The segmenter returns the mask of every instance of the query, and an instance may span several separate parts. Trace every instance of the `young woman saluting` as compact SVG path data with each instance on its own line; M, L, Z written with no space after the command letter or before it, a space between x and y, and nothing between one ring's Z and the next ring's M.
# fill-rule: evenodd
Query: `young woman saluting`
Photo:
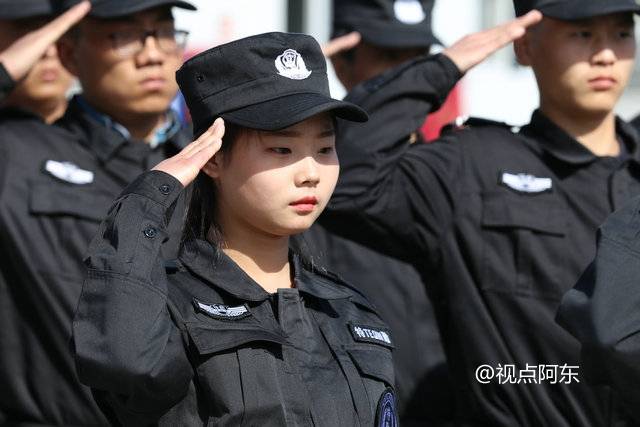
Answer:
M320 270L293 249L290 239L312 225L327 203L337 182L339 166L335 151L334 118L364 122L367 114L354 105L330 99L324 58L315 39L304 35L270 33L219 46L189 60L177 74L192 115L197 139L176 156L164 161L132 183L115 202L91 246L87 262L89 269L74 324L74 344L80 380L93 388L110 415L124 425L311 425L342 426L396 425L391 354L393 342L385 325L365 298L335 277ZM174 266L166 269L159 250L165 237L164 226L182 189L193 182L181 256Z

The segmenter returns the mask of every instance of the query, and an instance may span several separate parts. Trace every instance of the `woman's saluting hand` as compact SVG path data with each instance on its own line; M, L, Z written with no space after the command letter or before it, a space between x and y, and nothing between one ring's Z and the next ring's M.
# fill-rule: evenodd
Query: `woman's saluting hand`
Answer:
M212 126L196 140L189 144L178 154L161 162L152 169L168 173L180 181L185 187L195 179L199 172L207 163L219 150L222 144L222 138L225 132L224 122L222 118L218 118L214 122Z

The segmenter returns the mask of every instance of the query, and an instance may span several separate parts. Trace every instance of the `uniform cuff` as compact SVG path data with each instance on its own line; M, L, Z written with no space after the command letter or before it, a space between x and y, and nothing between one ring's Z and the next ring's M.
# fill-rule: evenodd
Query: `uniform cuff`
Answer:
M2 63L0 63L0 101L11 92L11 91L15 86L15 82L6 69Z
M179 197L184 188L180 181L171 175L161 171L154 170L143 173L125 189L120 196L121 198L125 196L134 194L148 198L167 208L173 205Z
M441 102L445 101L455 86L464 75L457 66L447 55L441 53L432 57L432 60L439 64L442 69L442 73L430 75L432 84L435 86L436 92L440 97Z

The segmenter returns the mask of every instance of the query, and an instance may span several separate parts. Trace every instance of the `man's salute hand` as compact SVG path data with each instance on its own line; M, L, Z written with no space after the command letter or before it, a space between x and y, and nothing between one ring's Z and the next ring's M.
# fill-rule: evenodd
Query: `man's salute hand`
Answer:
M5 68L14 81L18 81L25 77L40 58L44 55L48 48L67 32L70 28L80 21L89 11L91 7L91 3L86 0L71 8L39 29L26 34L17 40L10 46L0 53L0 62Z
M463 74L482 62L494 53L510 43L524 36L528 28L538 23L542 20L542 15L538 10L533 10L527 14L511 21L488 30L483 31L466 36L461 39L442 52L451 59Z

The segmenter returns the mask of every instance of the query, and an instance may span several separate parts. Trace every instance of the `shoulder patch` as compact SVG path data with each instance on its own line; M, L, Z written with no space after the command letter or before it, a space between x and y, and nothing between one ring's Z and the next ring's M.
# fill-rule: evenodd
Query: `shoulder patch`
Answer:
M376 427L395 427L399 426L395 393L392 388L387 388L383 393L378 403L376 414Z
M390 330L386 328L376 327L352 323L348 323L348 327L355 341L370 343L381 345L391 348L395 347L391 339L391 335Z
M194 298L192 303L197 311L219 320L237 320L251 316L251 313L246 305L242 305L234 307L221 304L211 304L203 303Z

